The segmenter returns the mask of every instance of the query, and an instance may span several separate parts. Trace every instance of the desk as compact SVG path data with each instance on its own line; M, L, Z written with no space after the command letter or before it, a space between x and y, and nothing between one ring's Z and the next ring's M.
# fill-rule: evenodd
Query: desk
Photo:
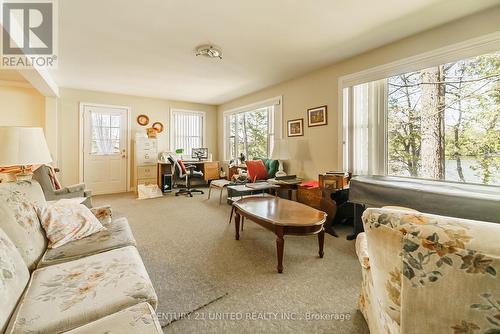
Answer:
M203 172L203 177L204 181L209 182L220 178L219 171L219 161L184 161L185 165L196 165L197 169ZM173 165L169 162L157 162L157 184L160 185L161 183L161 175L166 174L172 175L175 173L175 169Z
M290 200L294 199L293 198L293 192L298 190L299 185L302 183L302 179L297 178L289 180L277 180L274 178L266 180L268 183L279 186L280 190L286 190L287 192L287 198Z

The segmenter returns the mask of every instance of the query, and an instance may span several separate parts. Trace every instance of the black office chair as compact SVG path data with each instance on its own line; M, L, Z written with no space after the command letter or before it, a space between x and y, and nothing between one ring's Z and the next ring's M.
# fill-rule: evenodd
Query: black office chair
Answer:
M193 197L193 193L198 193L205 194L202 190L191 188L191 179L203 179L203 172L195 170L197 166L193 165L185 165L186 171L185 173L179 162L179 161L183 161L177 159L171 155L167 158L174 166L174 182L179 186L178 182L182 182L182 188L178 190L175 194L175 196L181 195L187 195Z

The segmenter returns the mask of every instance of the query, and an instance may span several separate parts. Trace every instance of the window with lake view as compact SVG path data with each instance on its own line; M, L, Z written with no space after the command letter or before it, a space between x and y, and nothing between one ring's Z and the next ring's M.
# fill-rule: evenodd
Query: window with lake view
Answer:
M344 116L349 119L350 142L349 149L351 169L357 174L380 174L493 185L500 185L500 51L499 51L392 76L384 79L344 88Z

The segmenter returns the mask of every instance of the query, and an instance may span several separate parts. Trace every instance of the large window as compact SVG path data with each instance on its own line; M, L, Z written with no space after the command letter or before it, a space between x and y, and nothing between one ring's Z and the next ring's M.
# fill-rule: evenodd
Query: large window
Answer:
M358 85L345 89L344 96L349 101L348 105L350 121L350 163L352 171L364 174L386 174L390 175L486 184L500 184L500 52L495 52L388 77L384 79Z
M281 136L279 124L281 123L280 118L280 109L279 100L273 101L266 103L262 103L253 107L249 107L230 112L224 113L225 137L225 160L233 160L239 158L242 153L246 159L268 158L272 152L274 140L276 135Z
M205 113L201 112L174 110L173 109L171 122L172 124L172 150L182 149L184 155L191 155L193 148L199 148L204 147L204 119Z

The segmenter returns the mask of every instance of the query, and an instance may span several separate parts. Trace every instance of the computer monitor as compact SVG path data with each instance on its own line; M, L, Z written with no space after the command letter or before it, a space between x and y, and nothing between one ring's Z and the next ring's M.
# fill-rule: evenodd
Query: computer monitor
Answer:
M197 159L200 161L204 159L208 159L208 148L193 148L192 151L192 158Z

